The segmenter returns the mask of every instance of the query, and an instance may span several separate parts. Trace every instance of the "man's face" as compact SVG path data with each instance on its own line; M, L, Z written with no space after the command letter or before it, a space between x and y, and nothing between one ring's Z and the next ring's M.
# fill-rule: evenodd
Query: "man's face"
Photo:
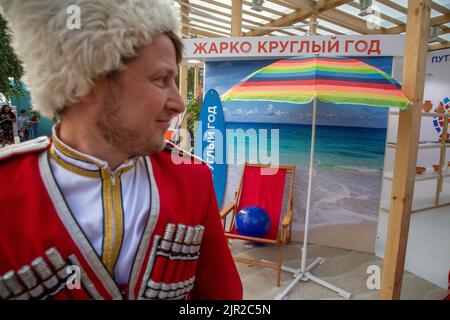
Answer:
M119 151L131 157L159 152L164 146L164 134L170 124L170 120L176 115L184 111L184 105L175 83L178 68L175 49L171 39L166 35L160 34L153 37L153 44L142 47L138 52L138 56L126 64L126 70L120 72L117 78L108 80L108 87L103 106L99 109L97 125L106 141Z

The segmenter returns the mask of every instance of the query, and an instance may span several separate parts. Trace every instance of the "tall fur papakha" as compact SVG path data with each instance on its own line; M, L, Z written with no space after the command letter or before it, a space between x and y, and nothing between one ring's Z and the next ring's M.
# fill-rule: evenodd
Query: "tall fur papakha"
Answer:
M23 64L25 72L24 80L29 87L34 109L51 118L65 107L77 102L91 90L93 82L96 78L116 70L124 69L122 59L136 55L136 49L151 42L153 34L171 31L180 36L181 27L179 10L175 6L175 1L171 0L0 0L0 13L5 17L12 32L13 48ZM80 29L72 29L68 27L73 20L73 11L67 9L73 5L80 7Z

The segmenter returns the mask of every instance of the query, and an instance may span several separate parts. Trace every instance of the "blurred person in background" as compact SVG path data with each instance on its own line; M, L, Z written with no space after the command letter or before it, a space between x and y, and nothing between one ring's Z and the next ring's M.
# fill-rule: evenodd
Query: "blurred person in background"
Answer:
M0 114L0 132L1 146L3 147L10 144L14 144L13 123L17 122L16 121L16 117L9 104L5 104L1 107Z
M27 140L28 130L28 124L29 118L26 114L26 110L21 110L20 115L17 122L18 124L18 130L19 134L20 142L23 142Z
M30 113L30 115L28 123L28 130L27 128L28 134L28 140L31 140L36 138L37 136L37 129L40 122L40 118L39 113L34 110L33 109Z

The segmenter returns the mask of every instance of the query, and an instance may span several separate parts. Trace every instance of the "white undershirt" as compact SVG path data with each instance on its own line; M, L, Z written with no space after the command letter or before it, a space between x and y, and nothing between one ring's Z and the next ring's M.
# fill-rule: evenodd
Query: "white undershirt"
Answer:
M139 157L122 163L114 172L109 170L112 174L127 167L129 171L124 171L120 177L123 214L123 238L120 252L114 270L115 281L120 285L127 284L134 259L150 210L150 184L146 162L144 157ZM74 172L58 164L53 158L49 156L52 171L72 214L98 255L102 257L102 248L104 233L102 190L102 180L98 178L87 177ZM83 169L93 171L100 169L97 165L71 158L54 146L54 149L58 157L64 161ZM53 138L60 144L81 156L90 159L108 169L108 163L96 158L77 151L64 144L54 133Z

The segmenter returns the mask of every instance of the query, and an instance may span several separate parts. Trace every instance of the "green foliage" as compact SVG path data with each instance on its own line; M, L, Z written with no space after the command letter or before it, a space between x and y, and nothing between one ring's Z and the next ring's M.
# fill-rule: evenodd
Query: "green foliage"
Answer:
M194 68L189 68L188 71L188 75L187 79L188 83L187 85L188 91L188 97L190 94L190 96L195 98L194 86L195 78L195 72Z
M0 15L0 91L7 99L23 96L26 92L21 83L20 80L23 74L23 69L21 64L11 46L11 40L8 28L5 20ZM12 77L12 81L8 79Z
M201 96L196 99L189 102L186 113L186 116L187 126L191 136L192 141L194 137L196 126L196 122L198 121L200 114L202 103L202 98Z

